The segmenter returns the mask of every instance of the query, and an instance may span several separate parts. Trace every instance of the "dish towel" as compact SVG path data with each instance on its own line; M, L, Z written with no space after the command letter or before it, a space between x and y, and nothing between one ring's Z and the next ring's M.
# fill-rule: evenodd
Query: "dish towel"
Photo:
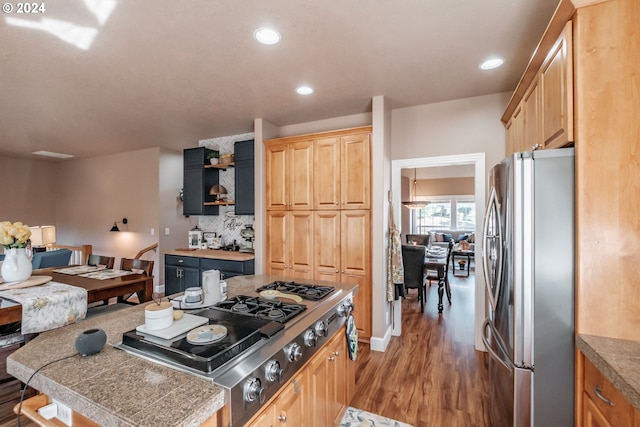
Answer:
M349 355L350 359L354 361L356 360L359 348L358 347L358 336L357 329L355 323L354 316L351 314L348 315L346 326L346 333Z
M391 200L389 200L389 225L388 236L387 283L386 296L389 303L400 296L404 296L404 282L404 272L402 258L400 233L395 225L393 205Z
M12 300L22 305L22 319L21 330L22 334L38 333L70 324L85 317L87 310L87 293L86 289L51 281L40 286L8 290L0 292L0 297Z

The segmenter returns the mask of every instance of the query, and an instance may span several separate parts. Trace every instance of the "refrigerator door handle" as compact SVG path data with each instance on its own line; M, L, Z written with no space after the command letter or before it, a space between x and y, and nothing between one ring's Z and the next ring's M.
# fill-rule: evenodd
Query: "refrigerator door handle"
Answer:
M506 361L507 359L500 357L495 351L492 347L488 340L487 331L488 328L491 328L493 336L496 338L496 343L504 357L506 353L502 344L501 344L497 333L491 324L488 317L483 324L483 329L482 340L488 353L498 362L506 368L509 372L513 372L514 366Z
M503 256L502 227L496 191L492 186L484 220L483 231L483 255L482 259L483 265L483 273L492 310L495 310L502 280L502 270ZM493 224L489 223L493 220Z

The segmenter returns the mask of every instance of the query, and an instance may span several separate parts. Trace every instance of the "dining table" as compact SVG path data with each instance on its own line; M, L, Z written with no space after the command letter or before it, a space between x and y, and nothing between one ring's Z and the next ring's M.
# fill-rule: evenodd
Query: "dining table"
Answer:
M153 276L149 276L141 273L134 273L103 279L84 277L77 275L66 274L56 271L60 267L34 270L31 276L50 276L52 281L82 288L87 289L87 304L107 300L114 297L120 297L134 293L136 293L141 303L151 301L153 290ZM8 305L2 304L0 311L0 326L22 321L22 306L19 304ZM2 299L2 292L0 292L0 299Z

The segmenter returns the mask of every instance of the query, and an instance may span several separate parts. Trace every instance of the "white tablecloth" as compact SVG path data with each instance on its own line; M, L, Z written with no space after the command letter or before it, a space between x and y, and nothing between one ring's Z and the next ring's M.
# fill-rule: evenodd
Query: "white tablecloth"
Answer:
M1 298L14 301L22 305L22 321L21 334L37 333L67 325L84 318L87 311L87 289L51 281L45 284L26 288L5 290L0 293Z

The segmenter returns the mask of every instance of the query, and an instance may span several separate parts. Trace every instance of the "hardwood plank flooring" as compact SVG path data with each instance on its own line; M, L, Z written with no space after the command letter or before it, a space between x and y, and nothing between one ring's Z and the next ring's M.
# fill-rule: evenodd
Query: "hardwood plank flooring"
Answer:
M361 343L356 376L356 392L351 406L421 427L488 427L488 390L486 353L474 351L473 313L474 307L473 268L470 278L449 276L452 290L452 306L446 302L442 316L437 313L437 288L435 284L427 289L426 313L421 313L416 291L412 290L408 297L402 301L402 336L392 338L386 352L371 351L368 345Z

